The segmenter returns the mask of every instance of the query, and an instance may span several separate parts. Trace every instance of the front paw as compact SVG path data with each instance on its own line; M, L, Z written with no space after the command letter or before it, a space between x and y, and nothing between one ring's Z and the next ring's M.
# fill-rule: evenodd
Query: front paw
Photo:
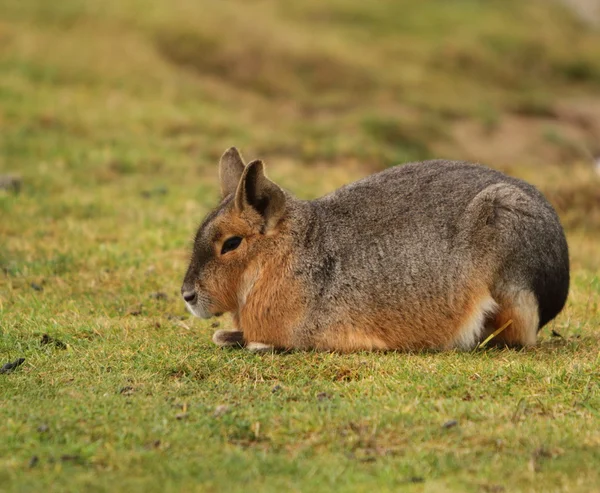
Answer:
M249 352L257 354L262 354L271 353L275 350L274 346L266 344L259 342L249 342L246 344L246 348Z
M218 330L213 335L212 339L214 343L218 346L223 347L240 347L240 348L244 346L243 331Z

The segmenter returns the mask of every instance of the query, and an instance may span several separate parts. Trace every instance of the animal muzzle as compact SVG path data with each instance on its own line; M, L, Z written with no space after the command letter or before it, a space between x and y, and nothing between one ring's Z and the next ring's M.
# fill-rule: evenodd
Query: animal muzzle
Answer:
M210 301L206 295L205 297L202 293L198 293L195 287L183 285L181 292L187 308L194 316L205 319L209 318L213 316L209 309Z

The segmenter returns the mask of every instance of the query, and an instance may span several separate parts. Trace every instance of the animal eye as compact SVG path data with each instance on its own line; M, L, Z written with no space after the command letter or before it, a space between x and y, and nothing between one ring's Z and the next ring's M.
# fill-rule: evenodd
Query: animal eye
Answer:
M221 251L221 255L222 255L230 251L232 251L239 247L242 241L242 237L236 236L234 236L229 238L223 243Z

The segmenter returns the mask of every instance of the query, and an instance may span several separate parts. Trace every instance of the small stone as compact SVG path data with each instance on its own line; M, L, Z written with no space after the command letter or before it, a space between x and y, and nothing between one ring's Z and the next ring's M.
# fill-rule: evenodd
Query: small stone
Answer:
M456 420L449 420L442 425L442 428L447 429L453 428L454 427L458 425L458 421Z
M218 405L215 409L213 416L215 417L219 417L225 414L229 411L230 407L227 405Z
M367 455L365 456L360 458L359 461L365 463L369 463L376 462L376 457L371 455Z
M142 311L142 306L141 304L137 304L129 307L126 312L127 315L136 316L137 316L141 315Z
M25 358L19 358L15 360L15 361L4 364L0 370L0 373L8 373L13 371L25 361Z
M145 190L141 192L141 196L145 198L150 198L154 196L163 196L167 194L168 192L168 188L163 186L159 186L149 190Z
M47 334L44 334L41 339L40 342L41 345L47 345L51 344L60 349L67 349L67 344L57 339L52 337Z
M81 457L79 455L69 454L65 454L61 456L60 459L63 462L79 462L81 461Z
M146 444L145 447L147 449L156 449L160 448L161 444L162 444L161 440L158 439Z
M124 386L126 387L122 387L119 392L120 394L128 396L133 394L135 391L134 387L130 386Z
M486 493L503 493L505 490L504 486L495 484L485 484L481 485L481 490Z
M152 293L148 296L152 299L159 300L164 300L168 299L168 297L167 293L160 291Z
M49 431L49 426L46 424L40 424L42 425L38 426L37 431L40 433L45 433Z
M22 181L21 177L14 175L0 175L0 190L4 190L12 192L16 194L20 192Z

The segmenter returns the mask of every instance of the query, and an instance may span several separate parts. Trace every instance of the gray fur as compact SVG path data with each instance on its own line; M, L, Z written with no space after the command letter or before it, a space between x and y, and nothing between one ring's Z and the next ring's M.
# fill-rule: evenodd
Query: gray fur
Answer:
M563 308L568 288L569 271L567 243L556 213L540 192L530 184L482 166L461 162L435 160L394 167L343 187L324 197L308 202L290 199L289 207L294 221L298 255L297 276L311 278L314 296L310 318L306 320L305 331L317 331L334 322L342 311L360 311L376 308L406 310L418 317L419 306L435 299L445 298L447 310L452 310L452 293L460 291L473 273L491 271L492 294L508 284L514 289L533 290L542 305L545 292L535 292L534 279L541 278L552 285L542 282L546 290L559 290L550 314L540 319L553 318Z
M568 249L564 233L556 213L540 192L530 184L482 166L461 162L435 160L394 167L345 186L326 196L312 201L299 200L286 193L283 218L290 232L290 250L295 260L293 277L302 280L308 291L305 319L294 330L294 347L309 348L319 334L342 321L372 313L391 311L400 312L418 328L420 315L431 305L443 313L451 314L455 309L455 297L471 286L474 278L481 280L496 301L506 293L531 292L536 297L539 313L539 328L557 315L563 307L567 296L569 281ZM197 258L190 267L185 282L193 284L192 265L201 261ZM219 208L229 207L227 199Z

